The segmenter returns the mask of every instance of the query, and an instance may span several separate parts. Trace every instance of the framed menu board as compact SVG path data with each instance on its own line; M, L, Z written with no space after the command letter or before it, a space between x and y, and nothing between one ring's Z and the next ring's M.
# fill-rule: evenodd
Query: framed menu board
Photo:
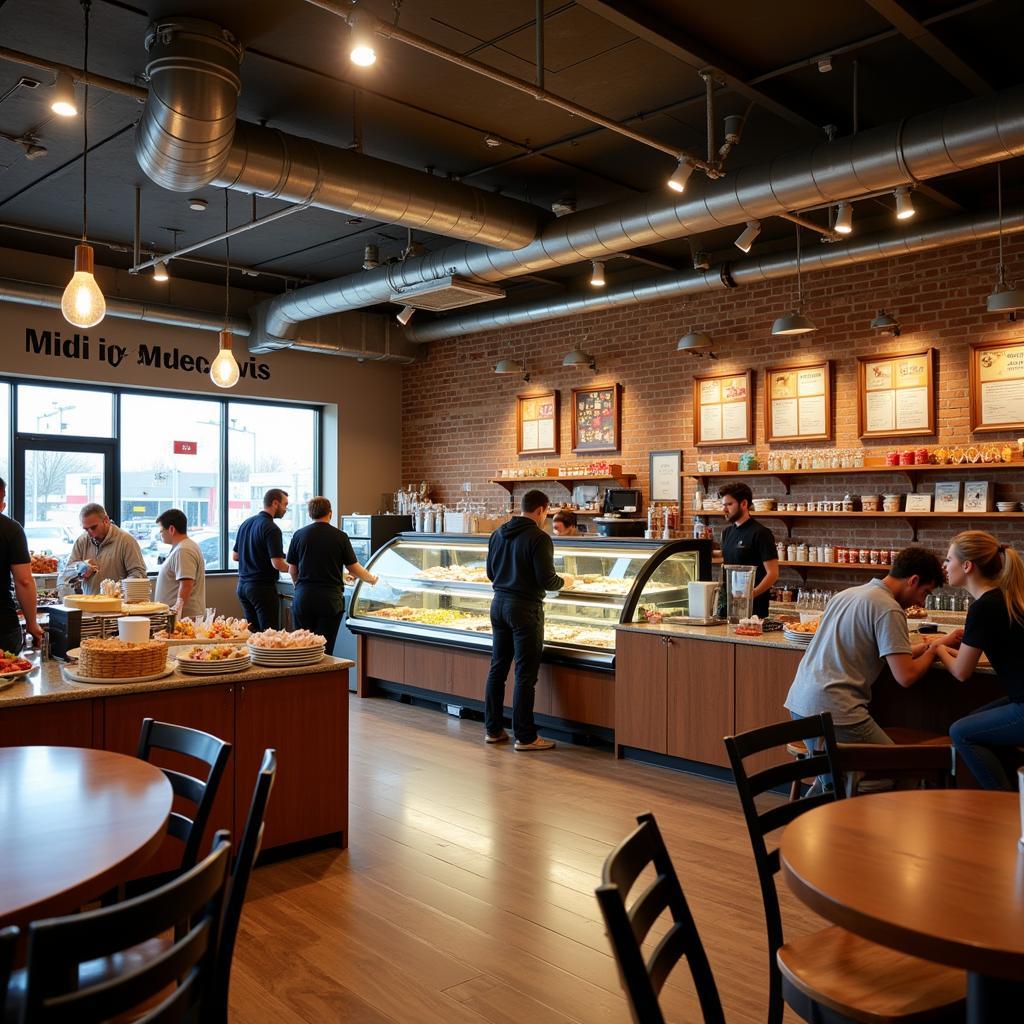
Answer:
M934 350L929 348L921 351L889 356L876 355L859 357L858 404L859 435L866 438L929 434L935 434L934 387Z
M602 452L615 451L620 448L621 414L620 401L621 385L616 384L573 389L572 451L577 452Z
M749 370L736 374L694 376L694 400L693 407L694 445L700 446L753 443L753 372Z
M765 416L767 442L830 440L832 436L831 384L831 361L821 363L770 367L766 371Z
M559 394L556 390L517 396L517 451L519 455L546 454L557 454L559 450Z
M993 343L971 343L969 370L971 421L971 430L980 432L1024 428L1024 340Z

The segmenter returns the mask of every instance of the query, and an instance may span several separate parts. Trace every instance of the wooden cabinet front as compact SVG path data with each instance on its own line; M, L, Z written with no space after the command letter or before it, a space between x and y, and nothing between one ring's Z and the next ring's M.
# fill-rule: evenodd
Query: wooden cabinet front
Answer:
M627 746L659 753L667 753L667 675L666 638L660 635L619 631L616 641L615 723L616 748Z
M5 708L0 716L0 746L52 745L90 748L98 745L102 737L102 719L96 711L101 702L90 700L73 700Z
M234 800L236 829L243 829L264 749L272 747L277 750L278 770L267 811L264 849L313 837L341 833L341 845L347 845L348 763L348 690L334 672L240 683L236 691Z
M667 676L667 754L720 767L729 765L722 738L734 731L734 644L677 638L666 638Z
M737 734L753 729L787 720L791 716L783 705L803 655L802 651L744 645L736 645L735 668L736 709L735 716L735 730ZM751 756L745 763L749 772L759 771L789 758L784 746L775 750Z
M405 649L406 641L368 635L365 639L364 656L365 669L362 669L367 677L398 683L406 683Z

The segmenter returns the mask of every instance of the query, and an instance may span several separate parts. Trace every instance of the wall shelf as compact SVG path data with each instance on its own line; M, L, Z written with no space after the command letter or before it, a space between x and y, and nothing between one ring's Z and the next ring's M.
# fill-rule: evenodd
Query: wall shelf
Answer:
M818 569L854 572L864 572L873 573L878 572L887 573L891 566L888 562L880 564L860 563L849 563L779 560L780 567L795 569L802 579L806 582L808 570Z
M546 484L559 483L571 492L576 485L592 483L603 484L616 483L624 488L631 487L635 474L622 474L617 476L555 476L520 478L495 478L488 481L503 487L512 496L515 486L523 484L538 487Z
M1024 471L1024 461L1013 462L900 466L875 466L811 469L775 470L762 469L741 471L719 471L707 473L691 472L682 474L688 478L698 480L704 490L708 490L708 482L712 480L756 477L777 479L789 495L793 479L824 477L844 477L849 475L874 474L901 474L905 476L912 490L916 492L919 476L940 473L969 473L973 476L991 472L1014 471Z

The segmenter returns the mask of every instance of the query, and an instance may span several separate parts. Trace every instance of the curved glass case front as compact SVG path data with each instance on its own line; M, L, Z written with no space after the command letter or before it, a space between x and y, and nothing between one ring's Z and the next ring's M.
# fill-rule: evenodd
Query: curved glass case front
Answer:
M638 619L641 606L654 606L666 613L686 614L688 581L710 578L711 544L705 541L627 541L608 539L554 538L555 572L572 574L574 585L545 597L545 656L550 660L582 661L609 668L614 658L616 624ZM377 584L357 583L347 624L355 632L398 635L452 646L490 648L490 607L492 590L486 574L487 536L478 535L445 535L403 534L378 551L367 568L379 578Z

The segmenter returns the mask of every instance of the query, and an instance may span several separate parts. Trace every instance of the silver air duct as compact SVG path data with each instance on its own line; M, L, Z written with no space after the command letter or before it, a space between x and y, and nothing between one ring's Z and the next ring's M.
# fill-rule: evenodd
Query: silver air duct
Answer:
M597 294L590 292L545 302L492 308L412 326L405 333L409 340L419 343L616 308L704 293L791 276L796 273L797 261L795 253L785 253L732 263L719 270L671 275L625 285ZM810 253L801 252L800 265L803 273L910 254L995 237L999 230L998 216L993 214L977 217L973 216L957 217L913 231L900 230L845 243L819 247ZM1003 214L1003 234L1024 231L1024 209Z
M153 181L172 191L188 192L211 185L399 224L503 249L519 249L535 239L546 217L539 207L385 161L274 130L236 121L241 46L230 33L211 23L191 18L173 18L151 24L146 36L150 91L136 135L136 155L141 168Z
M839 140L823 142L810 149L739 170L725 179L699 183L680 198L663 189L612 205L567 215L547 225L535 241L515 251L503 252L481 245L460 244L393 266L295 290L270 301L265 319L268 335L257 342L259 352L287 346L296 324L311 318L388 301L391 295L451 273L490 282L599 258L720 227L764 219L785 212L861 196L1016 156L1024 152L1024 86L982 97Z
M386 319L361 313L350 320L340 317L318 323L315 337L298 338L292 346L291 350L349 357L362 361L380 361L407 364L415 361L420 352L399 332L393 333ZM166 326L214 332L224 330L225 320L222 314L134 301L106 296L106 312L108 316ZM0 278L0 302L60 310L63 288ZM236 336L251 336L255 331L249 319L233 317L228 319L226 326ZM349 342L349 336L357 331L360 336L358 345Z

